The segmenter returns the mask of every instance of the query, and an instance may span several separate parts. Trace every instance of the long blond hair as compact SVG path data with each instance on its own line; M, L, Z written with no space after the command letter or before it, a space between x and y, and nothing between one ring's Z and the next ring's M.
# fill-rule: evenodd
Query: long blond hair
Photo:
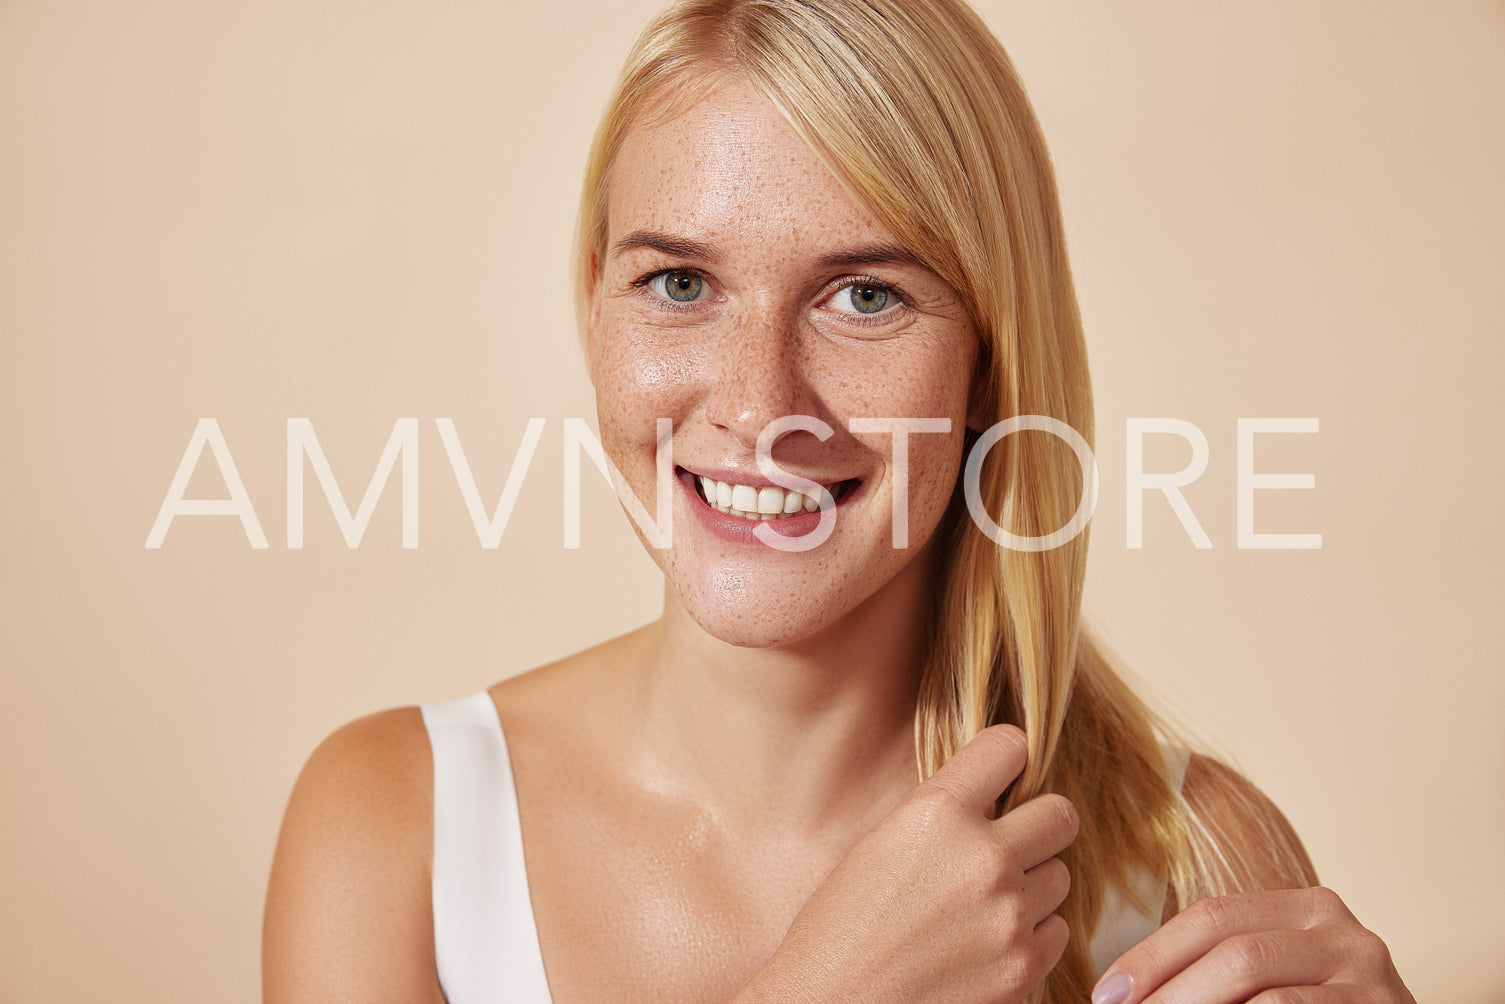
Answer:
M683 0L656 17L636 42L596 136L585 177L576 250L579 315L584 325L594 264L605 251L609 170L629 127L692 97L708 75L743 75L768 98L856 200L953 289L965 303L981 343L976 390L992 423L1014 415L1044 415L1066 423L1091 443L1094 421L1085 347L1048 152L1023 87L1001 45L974 12L959 0ZM1042 552L1001 548L972 525L958 490L940 530L938 595L916 714L917 768L926 777L978 731L991 723L1012 722L1026 731L1031 759L1001 809L1049 790L1075 802L1083 820L1078 838L1064 856L1075 881L1061 912L1073 931L1070 948L1034 999L1049 1002L1081 1001L1090 991L1092 972L1087 945L1112 885L1137 903L1129 873L1142 868L1171 884L1180 902L1239 883L1218 840L1191 812L1169 779L1158 721L1117 675L1079 625L1088 536ZM990 517L1015 535L1044 536L1070 522L1084 487L1079 461L1066 445L1040 432L1025 432L1000 439L981 468L980 493ZM1159 902L1138 904L1158 915Z

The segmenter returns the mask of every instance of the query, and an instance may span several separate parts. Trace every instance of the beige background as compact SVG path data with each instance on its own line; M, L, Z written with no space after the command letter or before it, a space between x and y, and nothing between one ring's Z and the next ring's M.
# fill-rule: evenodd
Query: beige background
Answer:
M51 2L0 2L0 415L5 420L0 728L0 1001L255 1001L261 894L283 802L304 756L341 721L384 706L459 695L654 616L657 579L600 481L589 479L583 549L561 549L560 419L594 414L574 338L566 263L578 173L610 76L654 3ZM1153 689L1287 808L1328 882L1382 935L1423 1001L1497 1002L1505 976L1498 909L1505 896L1505 765L1499 376L1505 327L1505 4L1477 0L1095 3L984 3L1026 78L1054 148L1100 394L1103 479L1089 607L1106 634ZM309 417L352 504L398 416L421 419L420 548L401 550L394 480L357 551L347 549L310 474L306 548L285 547L285 420ZM1148 500L1144 549L1124 547L1124 418L1170 416L1197 423L1212 445L1209 472L1186 492L1216 547L1196 552L1163 503ZM253 552L234 518L179 518L158 551L142 546L198 417L217 417L272 547ZM1260 469L1316 473L1316 491L1261 494L1259 529L1322 532L1321 551L1241 551L1235 546L1234 427L1239 416L1317 416L1320 434L1261 439ZM511 526L496 552L479 547L433 422L453 418L489 506L530 416L549 420ZM1188 451L1163 441L1149 455L1157 470L1179 468ZM224 495L207 455L190 494Z

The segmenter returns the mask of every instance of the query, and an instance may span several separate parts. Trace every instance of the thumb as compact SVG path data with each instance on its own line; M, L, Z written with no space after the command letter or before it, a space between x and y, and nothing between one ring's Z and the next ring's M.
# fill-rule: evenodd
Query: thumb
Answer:
M1024 732L1012 725L1005 724L988 727L980 732L922 785L948 791L970 811L986 816L1003 792L1022 772L1027 761L1027 741Z

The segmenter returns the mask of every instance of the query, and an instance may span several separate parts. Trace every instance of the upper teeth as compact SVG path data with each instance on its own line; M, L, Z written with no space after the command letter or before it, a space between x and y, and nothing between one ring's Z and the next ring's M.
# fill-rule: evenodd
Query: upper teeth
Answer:
M775 486L758 487L729 483L701 476L697 479L707 502L718 511L751 519L769 520L802 512L816 512L821 506L823 498L828 504L834 502L829 491L821 489L821 498Z

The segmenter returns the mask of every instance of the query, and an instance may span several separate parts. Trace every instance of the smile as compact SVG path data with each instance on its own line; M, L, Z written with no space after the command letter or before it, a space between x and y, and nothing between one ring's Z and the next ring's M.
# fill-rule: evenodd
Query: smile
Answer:
M810 495L776 486L755 486L725 482L703 476L694 476L694 482L698 495L710 507L722 513L752 521L777 520L804 513L815 513L821 507L821 500ZM833 503L857 482L854 478L824 486Z

